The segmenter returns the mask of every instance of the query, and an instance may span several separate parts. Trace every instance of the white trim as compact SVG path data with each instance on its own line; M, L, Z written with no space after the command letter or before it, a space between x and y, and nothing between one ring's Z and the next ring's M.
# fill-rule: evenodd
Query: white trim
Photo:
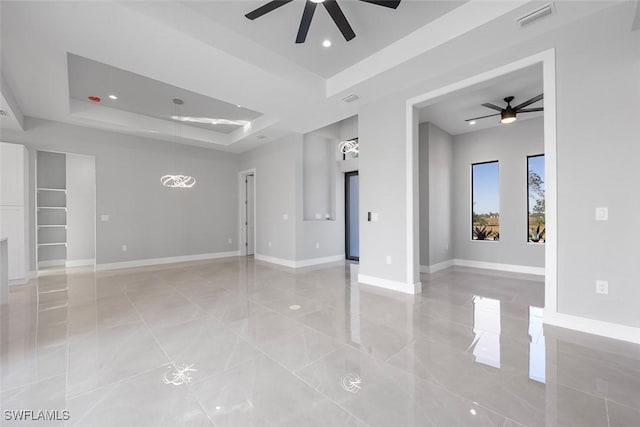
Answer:
M340 261L344 261L346 258L346 254L341 254L337 255L324 257L301 260L295 262L297 268L310 266Z
M38 268L57 267L64 267L66 261L63 259L58 259L60 260L56 260L42 261L38 262Z
M291 268L300 268L322 264L330 263L345 260L345 254L343 254L325 257L302 260L296 261L273 257L260 254L254 254L254 259L257 260L284 266Z
M422 290L422 286L420 282L412 283L405 283L392 280L386 279L360 274L358 274L358 282L361 283L401 292L409 294L419 294Z
M239 251L231 251L227 252L222 252L191 255L170 257L161 258L145 259L112 263L96 264L95 269L97 271L130 268L166 264L213 259L235 257L240 255Z
M640 344L640 328L623 325L597 320L555 312L548 312L545 307L544 322L546 324L579 331L600 336L626 341L633 343Z
M76 260L67 260L65 263L65 267L69 267L92 266L95 265L95 259L80 259Z
M454 265L454 261L455 260L451 259L442 262L427 266L420 265L420 272L423 273L434 273L441 270L448 268Z
M546 216L545 221L547 230L545 248L545 312L557 313L557 177L556 102L555 50L553 48L476 75L407 100L406 105L406 128L407 172L406 176L407 220L406 232L407 254L407 281L414 281L416 272L419 271L419 251L413 249L418 240L414 232L417 228L415 224L417 220L414 208L419 197L414 175L418 172L414 155L417 151L415 142L417 138L416 109L437 101L442 96L542 62L543 69L544 115L544 133L546 192Z
M545 267L539 267L520 265L497 263L471 260L453 259L453 265L458 266L493 270L528 274L544 276L545 274Z
M295 261L279 258L264 255L256 253L254 255L254 259L256 260L270 263L285 266L291 268L296 268L295 263Z

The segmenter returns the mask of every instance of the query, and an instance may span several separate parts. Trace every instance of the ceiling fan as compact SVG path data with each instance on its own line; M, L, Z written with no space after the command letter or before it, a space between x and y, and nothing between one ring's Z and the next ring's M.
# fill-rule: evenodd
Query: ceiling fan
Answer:
M490 103L484 103L482 106L499 111L499 113L488 115L467 119L464 121L469 122L475 122L476 120L501 115L501 123L506 124L514 122L518 113L526 113L543 111L543 107L527 108L530 105L543 99L543 94L540 94L514 107L511 106L511 102L514 100L514 96L509 96L503 99L507 104L504 108Z
M356 36L340 7L336 0L306 0L306 2L295 43L304 43L306 39L316 7L321 3L325 8L344 37L346 41L350 41ZM293 1L294 0L274 0L246 14L245 17L251 20L254 20L272 11ZM400 0L360 0L360 1L393 9L396 9L400 5Z

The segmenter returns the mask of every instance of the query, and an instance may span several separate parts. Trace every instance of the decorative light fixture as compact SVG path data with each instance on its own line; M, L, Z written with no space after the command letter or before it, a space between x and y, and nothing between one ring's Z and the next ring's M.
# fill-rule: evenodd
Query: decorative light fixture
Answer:
M244 120L238 120L220 119L201 117L191 117L179 116L175 115L170 117L177 121L186 122L201 123L215 125L228 125L245 126L251 122Z
M161 182L164 187L173 188L190 188L194 186L197 180L193 177L188 175L174 175L168 174L161 177ZM181 106L185 103L180 99L177 98L173 99L175 114L176 117L181 117L180 112ZM175 134L176 140L177 144L179 140L179 130L177 122L176 124Z
M516 112L509 106L508 105L506 109L502 111L501 116L501 123L504 124L508 124L512 123L516 121Z
M359 145L358 138L354 138L352 139L343 141L339 143L338 148L339 152L344 155L350 153L356 156L358 155L359 151Z
M195 178L185 175L165 175L161 177L161 182L163 186L171 188L190 188L194 186L196 182Z

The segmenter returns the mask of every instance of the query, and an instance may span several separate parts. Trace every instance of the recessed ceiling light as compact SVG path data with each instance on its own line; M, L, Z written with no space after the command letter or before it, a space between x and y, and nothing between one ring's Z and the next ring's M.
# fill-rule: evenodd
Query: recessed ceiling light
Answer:
M237 108L242 108L242 105L238 104L236 104Z
M119 98L115 95L112 94L108 96L109 98L113 100L117 100Z
M311 0L311 2L316 3L322 3L326 0Z
M469 122L469 125L474 125L477 123L475 122L477 121L473 120Z
M322 45L326 48L330 47L332 44L333 43L329 40L327 39L323 41Z

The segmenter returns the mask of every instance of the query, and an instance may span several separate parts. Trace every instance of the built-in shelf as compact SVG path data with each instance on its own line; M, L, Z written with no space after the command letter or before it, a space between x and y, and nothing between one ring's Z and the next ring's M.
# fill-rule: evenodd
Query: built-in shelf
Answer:
M38 247L43 246L59 246L63 245L65 246L68 244L65 242L61 242L57 243L40 243L39 242Z
M63 224L49 224L47 225L38 225L38 228L55 228L64 227L66 230L67 226Z
M48 206L38 206L38 209L62 209L66 211L67 208L66 207Z
M37 188L37 191L50 191L65 192L66 194L67 190L65 189L47 188Z

